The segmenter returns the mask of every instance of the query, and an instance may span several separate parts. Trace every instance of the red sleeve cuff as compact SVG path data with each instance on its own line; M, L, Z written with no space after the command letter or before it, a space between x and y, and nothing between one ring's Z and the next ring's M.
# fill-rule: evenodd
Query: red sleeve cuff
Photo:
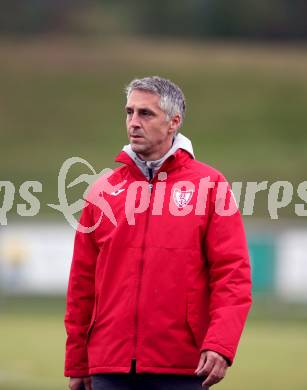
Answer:
M207 350L213 351L218 353L223 356L226 360L229 366L231 366L233 363L234 358L234 354L229 350L217 344L204 342L202 345L201 350L201 352Z

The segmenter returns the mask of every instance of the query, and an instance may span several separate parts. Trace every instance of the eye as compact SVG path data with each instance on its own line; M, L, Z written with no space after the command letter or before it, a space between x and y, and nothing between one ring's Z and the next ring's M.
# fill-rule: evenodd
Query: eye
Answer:
M127 108L126 111L127 115L132 115L133 114L133 110L131 108Z
M153 114L151 112L145 109L144 110L140 110L140 115L145 116L150 116Z

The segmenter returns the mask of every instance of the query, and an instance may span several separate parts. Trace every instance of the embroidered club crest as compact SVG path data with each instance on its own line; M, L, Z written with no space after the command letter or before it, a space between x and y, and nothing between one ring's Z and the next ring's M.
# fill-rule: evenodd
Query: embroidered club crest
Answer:
M184 208L188 204L191 199L193 194L193 190L187 190L175 189L173 193L173 198L175 203L178 208Z

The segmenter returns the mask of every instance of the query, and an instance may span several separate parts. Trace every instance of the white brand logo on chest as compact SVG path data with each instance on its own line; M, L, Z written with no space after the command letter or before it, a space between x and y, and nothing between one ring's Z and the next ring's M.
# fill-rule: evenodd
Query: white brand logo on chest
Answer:
M111 195L116 196L120 194L122 192L126 190L124 189L121 189L111 192Z

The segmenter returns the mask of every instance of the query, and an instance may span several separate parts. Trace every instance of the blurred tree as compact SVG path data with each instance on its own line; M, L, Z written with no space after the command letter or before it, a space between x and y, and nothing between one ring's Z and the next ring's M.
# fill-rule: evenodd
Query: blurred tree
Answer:
M207 10L205 18L207 27L204 31L205 35L223 37L233 37L264 38L268 39L277 38L300 38L307 37L307 2L304 0L234 0L230 1L225 0L207 0Z
M178 2L174 0L157 0L153 3L149 0L143 0L140 8L138 2L134 0L134 11L138 16L138 21L141 27L141 32L158 35L182 35L208 37L222 37L273 38L307 38L307 1L301 0L189 0Z
M33 34L58 31L62 32L69 31L72 26L71 19L71 14L79 7L84 6L85 0L28 0L26 1L20 0L1 1L0 24L0 32L5 34L24 35L29 35Z
M105 35L116 33L133 33L149 35L203 37L265 39L298 39L307 37L307 0L183 0L179 1L173 0L131 0L127 2L120 0L74 0L30 0L26 1L18 0L4 0L1 7L0 20L0 32L18 34L22 35L49 32L76 32Z

